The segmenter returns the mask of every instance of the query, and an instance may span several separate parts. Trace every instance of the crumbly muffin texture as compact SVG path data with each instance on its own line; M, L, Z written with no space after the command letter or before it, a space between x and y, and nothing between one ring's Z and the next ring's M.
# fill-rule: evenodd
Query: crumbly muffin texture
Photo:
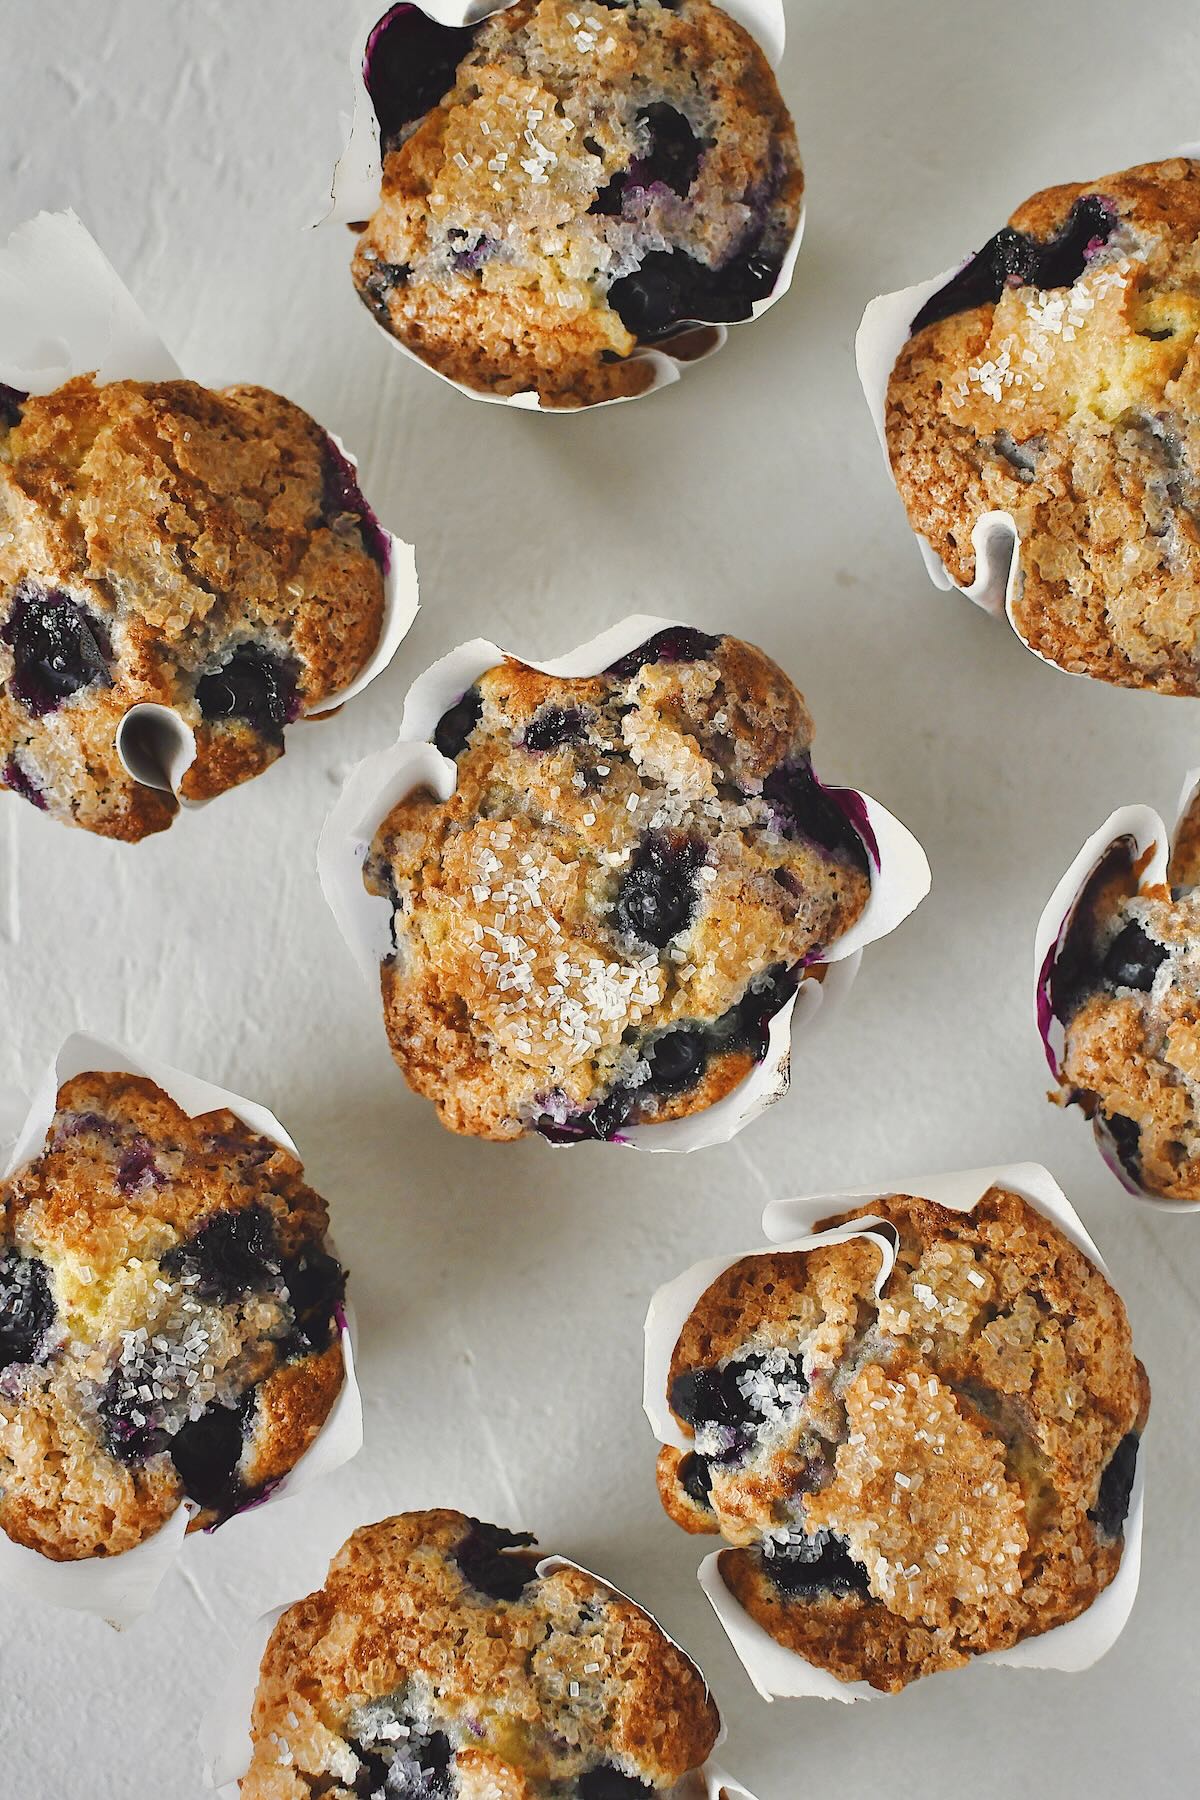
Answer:
M116 752L117 729L130 708L145 701L172 707L196 734L197 754L181 785L186 798L205 800L258 773L283 753L284 726L342 689L366 663L380 636L388 542L358 489L355 470L324 431L295 405L263 389L237 386L218 393L185 381L96 383L85 375L44 396L0 398L0 784L66 823L132 842L169 826L179 806L174 796L133 780Z
M212 1526L271 1488L294 1466L324 1423L345 1377L338 1318L345 1277L324 1244L326 1204L305 1184L296 1158L225 1110L190 1119L153 1081L124 1074L88 1073L64 1083L43 1152L0 1187L0 1528L14 1541L59 1562L124 1553L156 1532L187 1497L197 1509L188 1529Z
M290 1608L277 1623L263 1658L252 1720L253 1757L240 1788L243 1800L354 1800L639 1800L673 1793L689 1771L705 1763L718 1735L719 1717L699 1671L646 1614L586 1573L570 1567L539 1577L531 1538L445 1510L404 1514L356 1531L332 1562L325 1587Z
M662 1449L658 1489L667 1512L688 1531L720 1533L730 1545L719 1564L725 1585L774 1640L844 1680L862 1680L885 1692L1064 1623L1085 1610L1116 1574L1149 1391L1121 1301L1100 1272L1056 1227L1012 1191L992 1187L966 1215L908 1195L877 1200L826 1224L872 1215L885 1221L899 1243L896 1264L876 1299L881 1249L867 1237L799 1252L778 1251L743 1259L724 1272L699 1300L675 1347L669 1375L669 1404L694 1449Z
M381 205L358 239L352 272L361 296L382 324L437 370L475 389L503 395L533 390L546 406L574 406L642 392L652 379L650 364L630 358L638 345L666 340L694 321L744 320L773 290L798 221L803 185L794 130L769 66L754 38L710 0L520 0L474 28L446 29L410 7L394 7L373 34L364 68L380 124L384 167Z
M1027 643L1061 668L1124 685L1192 696L1200 688L1200 162L1178 158L1040 192L920 312L890 377L885 430L893 472L911 521L963 586L975 579L971 532L984 511L1011 513L1022 539L1013 617Z
M1194 885L1192 833L1185 832L1171 868L1172 886L1138 890L1127 845L1117 844L1105 857L1077 902L1051 978L1051 1004L1064 1029L1064 1049L1060 1064L1060 1100L1083 1107L1129 1178L1148 1192L1175 1201L1200 1202L1200 887ZM1176 886L1177 876L1186 872L1193 880Z
M825 791L811 772L811 721L797 688L762 652L737 640L680 627L664 630L595 677L563 680L509 659L491 669L442 717L434 741L457 765L457 790L443 803L423 789L403 798L379 827L365 865L366 885L392 903L394 950L381 969L384 1009L392 1051L413 1088L433 1099L445 1125L485 1138L508 1139L534 1129L554 1141L614 1137L626 1123L657 1123L700 1111L729 1092L765 1054L769 1021L861 912L870 888L859 796Z

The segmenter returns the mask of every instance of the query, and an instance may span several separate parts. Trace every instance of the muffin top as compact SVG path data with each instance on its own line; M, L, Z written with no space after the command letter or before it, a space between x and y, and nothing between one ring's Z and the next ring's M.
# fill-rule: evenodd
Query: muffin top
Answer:
M1122 1303L1102 1274L1060 1230L1015 1193L993 1186L967 1214L903 1194L875 1200L824 1225L873 1216L898 1243L896 1263L877 1298L882 1250L870 1238L744 1258L722 1273L698 1301L676 1344L669 1371L669 1405L695 1449L661 1451L658 1484L665 1509L687 1530L718 1532L733 1546L719 1561L724 1584L775 1640L838 1676L887 1690L1065 1622L1085 1609L1116 1573L1149 1391Z
M457 766L456 792L444 803L422 788L398 802L376 833L364 870L367 887L392 903L395 950L381 970L385 1016L393 1053L413 1088L433 1099L444 1123L456 1130L498 1140L535 1130L556 1141L614 1137L627 1123L656 1123L701 1111L732 1090L765 1053L769 1021L859 915L871 890L859 797L822 789L810 766L811 721L797 688L760 650L731 638L675 627L662 631L595 677L550 677L510 658L491 669L440 719L434 742Z
M740 321L773 292L798 221L803 187L794 130L764 54L751 35L709 0L595 0L520 0L472 28L442 28L412 8L394 7L371 35L365 77L380 124L384 169L381 205L358 239L353 272L361 297L385 326L433 367L476 390L506 395L533 390L545 406L574 406L639 393L654 379L651 364L629 360L637 345L663 341L695 321Z
M405 1796L413 1800L627 1800L672 1791L688 1772L704 1763L718 1735L718 1714L699 1671L642 1610L581 1570L568 1566L539 1577L531 1539L444 1509L403 1514L356 1531L333 1560L324 1588L288 1609L275 1627L262 1662L252 1721L253 1758L241 1785L242 1800L294 1800L315 1791L335 1800Z
M328 1212L294 1156L223 1109L192 1119L152 1081L126 1074L88 1073L63 1084L43 1151L0 1187L0 1527L13 1540L57 1561L123 1553L162 1527L186 1497L196 1510L190 1528L214 1525L274 1485L297 1462L326 1419L345 1376L337 1321L345 1275L324 1244Z
M1012 605L1013 620L1029 646L1063 668L1123 685L1180 694L1200 693L1200 402L1200 241L1200 162L1178 158L1040 192L920 310L890 379L885 429L894 476L912 522L963 586L975 578L971 529L989 509L1010 512L1020 533L1020 573Z
M116 753L116 732L128 710L142 701L172 707L196 734L197 754L181 785L188 799L206 799L259 772L282 753L284 725L339 692L362 669L380 637L388 543L358 489L354 469L323 430L299 408L264 389L243 387L214 392L185 381L96 383L82 376L44 397L12 396L0 409L0 783L66 822L131 842L170 825L178 806L174 795L135 782Z
M1188 818L1179 837L1165 885L1139 889L1128 842L1116 842L1103 857L1076 902L1064 941L1058 948L1050 985L1051 1007L1064 1028L1064 1050L1059 1062L1060 1099L1083 1106L1103 1143L1131 1181L1146 1192L1171 1201L1200 1202L1200 890L1195 886L1195 818Z

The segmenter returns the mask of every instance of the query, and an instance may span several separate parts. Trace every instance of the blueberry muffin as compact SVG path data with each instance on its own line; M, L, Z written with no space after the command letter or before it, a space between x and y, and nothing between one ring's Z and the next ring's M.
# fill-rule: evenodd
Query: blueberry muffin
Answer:
M893 472L914 529L927 539L958 583L969 586L976 573L970 535L978 518L990 509L1011 513L1021 537L1020 571L1011 613L1022 636L1033 649L1062 668L1126 686L1192 695L1200 693L1200 271L1200 162L1178 158L1039 192L919 312L890 379L885 427Z
M534 390L545 407L569 407L638 394L653 381L652 365L631 357L639 345L664 343L696 321L743 321L774 289L799 219L803 182L793 127L767 61L753 37L710 0L520 0L471 29L441 27L410 6L394 6L371 35L364 74L380 126L383 172L381 205L359 236L352 270L361 297L383 325L436 370L480 392L505 395Z
M203 801L258 773L283 753L285 725L339 692L364 666L380 637L389 544L359 491L353 468L319 425L291 403L263 389L243 387L214 392L185 381L96 383L80 376L47 396L0 395L0 784L58 819L131 842L170 826L178 805L173 795L134 781L116 752L116 733L127 711L142 701L173 707L195 732L198 752L181 785L186 798Z
M90 1073L64 1083L43 1151L0 1187L0 1526L10 1539L58 1562L123 1553L159 1531L186 1498L196 1510L189 1529L215 1525L277 1483L307 1449L328 1415L345 1377L338 1325L344 1274L325 1246L326 1205L305 1183L296 1158L225 1110L190 1119L153 1081L122 1074Z
M1200 888L1196 884L1194 827L1185 823L1170 865L1170 885L1139 890L1128 841L1116 842L1102 859L1076 903L1050 978L1049 1002L1064 1031L1064 1048L1059 1064L1060 1102L1080 1105L1093 1122L1099 1138L1133 1184L1159 1198L1200 1203Z
M1066 1622L1085 1610L1116 1574L1149 1391L1122 1303L1098 1269L1051 1223L1013 1192L993 1187L967 1215L906 1195L877 1200L828 1224L868 1215L887 1221L898 1241L897 1262L877 1300L881 1248L866 1237L802 1252L774 1251L735 1262L701 1296L674 1348L668 1402L693 1450L662 1449L658 1487L666 1510L686 1531L721 1533L720 1577L750 1615L780 1644L839 1677L887 1691Z
M283 1613L263 1657L252 1722L253 1757L241 1784L242 1800L304 1800L317 1793L340 1800L640 1800L674 1793L684 1776L704 1763L718 1736L719 1717L699 1671L644 1612L581 1570L567 1567L539 1577L531 1539L448 1510L402 1514L355 1532L332 1562L325 1586Z
M445 803L418 789L395 806L376 833L364 870L367 887L392 903L394 950L381 969L384 1010L393 1054L413 1087L433 1100L444 1123L455 1130L497 1140L537 1131L554 1141L615 1137L625 1125L658 1123L702 1111L731 1091L766 1053L769 1022L860 914L871 890L859 797L823 789L811 766L812 723L797 688L762 652L733 638L677 627L662 631L595 677L563 680L508 658L482 676L437 724L434 742L457 766L457 790Z

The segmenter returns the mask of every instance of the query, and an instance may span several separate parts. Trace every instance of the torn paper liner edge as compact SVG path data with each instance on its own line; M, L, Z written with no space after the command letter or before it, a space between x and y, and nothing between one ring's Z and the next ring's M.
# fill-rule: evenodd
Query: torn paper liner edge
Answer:
M772 1202L762 1216L767 1245L697 1265L657 1291L647 1313L644 1408L658 1442L690 1449L690 1442L677 1427L666 1401L671 1354L698 1299L723 1271L747 1256L806 1250L860 1235L878 1243L882 1254L877 1293L890 1275L895 1255L892 1228L870 1217L823 1232L813 1231L820 1220L896 1193L926 1197L952 1210L969 1212L993 1184L1019 1194L1048 1218L1107 1276L1109 1271L1080 1218L1048 1171L1039 1164L1025 1163L901 1179L889 1185ZM1139 1456L1118 1575L1084 1613L1068 1623L1004 1649L973 1657L970 1662L1076 1671L1089 1667L1113 1645L1129 1617L1139 1584L1144 1482L1143 1459ZM845 1682L775 1642L729 1592L720 1576L718 1551L705 1559L698 1573L700 1584L753 1684L764 1699L811 1697L849 1702L882 1697L867 1682Z

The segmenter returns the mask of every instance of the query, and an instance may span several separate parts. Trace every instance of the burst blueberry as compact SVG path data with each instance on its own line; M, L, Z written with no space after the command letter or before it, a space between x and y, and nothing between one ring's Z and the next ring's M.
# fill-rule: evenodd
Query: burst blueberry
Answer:
M440 754L454 761L465 748L482 715L482 697L478 688L472 688L457 702L443 714L435 728L433 741Z
M201 676L196 685L196 699L205 720L218 723L233 720L244 721L270 740L281 740L284 725L296 718L299 706L294 677L281 660L259 644L245 643L238 645L218 668Z
M912 333L959 313L998 301L1007 286L1031 286L1046 290L1072 286L1116 230L1120 220L1111 202L1095 194L1078 198L1062 228L1048 240L1040 240L1005 226L961 270L922 307L911 323Z
M406 135L406 129L434 107L455 84L456 68L471 46L474 30L440 25L411 4L394 5L371 34L364 61L364 80L380 125L381 144L384 154Z
M14 667L9 689L31 715L39 717L56 710L66 700L89 686L109 683L102 628L79 604L58 590L44 592L25 585L16 593L10 613L0 635L13 652Z
M364 548L385 574L390 565L390 541L362 492L354 465L341 451L334 441L326 435L324 447L322 511L325 521L335 528L343 518L352 520L359 530Z
M548 704L537 713L525 729L522 741L523 747L530 752L540 753L559 748L565 744L577 742L584 736L587 718L581 708L565 708Z
M644 838L619 886L614 908L616 930L633 940L662 949L691 923L698 901L695 873L706 861L707 849L702 842L675 834L653 833Z
M535 1541L531 1534L515 1533L488 1523L473 1520L470 1534L459 1543L454 1553L455 1560L467 1581L480 1592L497 1601L515 1601L534 1577L536 1558L523 1554L510 1554L527 1550Z
M38 1258L24 1256L13 1246L0 1254L0 1369L15 1363L29 1363L36 1360L55 1321L56 1309L46 1265Z
M671 626L663 629L610 665L604 672L620 679L633 678L643 666L677 662L686 663L707 660L720 644L722 638L685 626Z
M824 1595L845 1598L852 1594L866 1594L869 1590L868 1572L864 1566L853 1559L845 1541L830 1534L821 1538L815 1554L810 1553L813 1546L794 1547L790 1552L780 1547L772 1556L763 1558L763 1567L778 1590L789 1599L812 1600Z
M695 1085L703 1077L708 1061L709 1041L703 1029L687 1027L666 1033L652 1041L645 1053L650 1072L648 1085L657 1095L668 1095L681 1092Z
M1146 991L1151 989L1158 970L1168 955L1167 947L1151 938L1136 920L1130 920L1110 945L1102 961L1100 974L1111 986Z
M607 299L629 331L641 342L656 342L692 322L731 323L750 318L755 303L769 297L779 279L780 258L764 256L757 248L740 254L716 270L678 250L654 250L644 256L639 267L611 284Z
M1115 1540L1121 1535L1128 1513L1135 1476L1139 1444L1138 1434L1131 1432L1122 1438L1102 1475L1096 1505L1088 1515L1106 1539Z
M1125 1115L1114 1113L1101 1115L1102 1123L1112 1141L1118 1158L1125 1171L1135 1180L1140 1179L1141 1157L1140 1128L1136 1121Z
M204 1298L228 1302L266 1284L281 1273L282 1266L271 1215L265 1207L252 1205L210 1215L189 1238L168 1250L160 1259L163 1272L173 1278L194 1281L197 1293Z
M225 1514L234 1510L243 1493L236 1473L244 1448L246 1420L256 1402L252 1391L233 1407L216 1404L209 1407L196 1419L187 1421L169 1440L170 1455L188 1496L203 1508Z
M577 1789L579 1800L643 1800L654 1792L651 1785L608 1764L603 1764L585 1772L579 1778Z
M712 1471L708 1460L696 1453L688 1453L681 1461L678 1467L678 1480L684 1491L695 1504L705 1510L711 1510Z
M846 856L865 873L868 868L867 849L853 823L834 795L820 785L808 760L781 765L771 772L764 781L762 793L779 829L790 839L805 838L832 852Z

